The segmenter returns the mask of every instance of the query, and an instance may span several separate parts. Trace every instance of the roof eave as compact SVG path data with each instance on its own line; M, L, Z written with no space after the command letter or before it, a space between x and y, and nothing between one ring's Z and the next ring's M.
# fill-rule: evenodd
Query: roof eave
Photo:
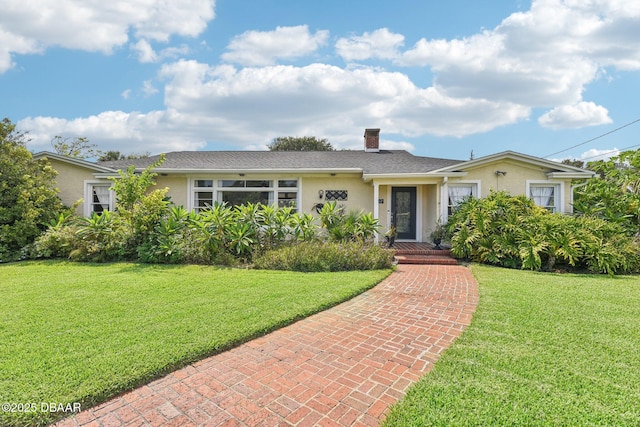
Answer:
M508 159L524 161L530 164L551 169L556 169L561 168L566 170L564 171L557 171L557 173L576 174L581 174L583 170L574 166L564 164L546 159L508 150L472 160L466 161L447 167L440 169L440 171L445 171L453 169L466 169L480 166L497 161L505 159Z
M324 173L328 174L335 173L347 173L362 174L362 168L292 168L248 169L212 169L190 168L155 168L152 172L171 174L237 174L241 173L246 174L274 174L317 173ZM136 171L143 171L145 168L136 168Z
M467 172L441 172L433 171L435 172L405 173L394 173L372 174L363 174L363 180L368 181L375 179L405 178L434 178L457 177L462 177L467 176Z
M569 179L589 179L595 177L596 173L591 171L579 172L560 172L555 171L547 173L547 177L556 179L560 178Z
M101 172L115 172L115 170L98 164L81 159L78 159L46 151L41 151L33 155L33 159L40 159L44 158L51 159L90 169Z

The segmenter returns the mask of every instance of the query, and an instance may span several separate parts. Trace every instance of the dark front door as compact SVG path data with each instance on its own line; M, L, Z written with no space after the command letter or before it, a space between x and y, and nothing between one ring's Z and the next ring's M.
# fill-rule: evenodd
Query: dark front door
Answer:
M392 214L392 223L396 228L396 239L403 239L412 240L416 239L416 187L394 187L392 190L392 202L391 206Z

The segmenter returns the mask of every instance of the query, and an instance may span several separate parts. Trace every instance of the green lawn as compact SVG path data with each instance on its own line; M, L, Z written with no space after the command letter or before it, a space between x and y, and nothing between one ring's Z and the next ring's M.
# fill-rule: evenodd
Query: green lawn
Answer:
M223 350L345 300L371 287L388 275L389 271L330 273L300 273L231 269L206 266L167 266L128 264L81 264L61 262L26 262L0 266L0 403L66 403L81 402L84 408L194 361ZM28 414L2 411L0 415L0 425L35 425L52 421L52 415L38 411Z
M387 419L386 426L494 426L530 425L577 426L591 425L626 426L640 426L640 277L617 277L582 275L562 275L474 266L473 271L480 285L480 301L471 325L435 365L432 371L411 388L405 399L393 408Z

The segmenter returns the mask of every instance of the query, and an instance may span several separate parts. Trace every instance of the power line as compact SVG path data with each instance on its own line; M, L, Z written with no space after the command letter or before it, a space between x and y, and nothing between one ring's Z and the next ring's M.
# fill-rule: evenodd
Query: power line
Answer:
M640 118L626 124L615 129L598 136L590 139L584 142L580 143L568 148L551 154L544 157L547 158L565 152L577 147L581 146L598 139L618 131L635 123L640 122Z
M620 149L613 150L608 152L606 152L580 159L581 160L587 160L598 157L605 156L609 154L617 153L625 151L633 148L640 147L640 143L635 145L631 146Z

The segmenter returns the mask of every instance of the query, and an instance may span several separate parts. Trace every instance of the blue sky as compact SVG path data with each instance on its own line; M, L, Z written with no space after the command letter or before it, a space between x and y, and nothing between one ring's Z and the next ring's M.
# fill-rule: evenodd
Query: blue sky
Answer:
M408 150L417 155L462 159L511 150L542 157L591 159L639 144L640 120L640 0L449 0L343 1L245 0L112 0L104 3L79 0L5 0L0 20L0 117L7 117L30 134L32 151L50 150L53 136L86 137L100 149L134 153L192 150L262 150L277 136L314 136L327 139L337 148L362 149L364 128L381 128L381 148Z

